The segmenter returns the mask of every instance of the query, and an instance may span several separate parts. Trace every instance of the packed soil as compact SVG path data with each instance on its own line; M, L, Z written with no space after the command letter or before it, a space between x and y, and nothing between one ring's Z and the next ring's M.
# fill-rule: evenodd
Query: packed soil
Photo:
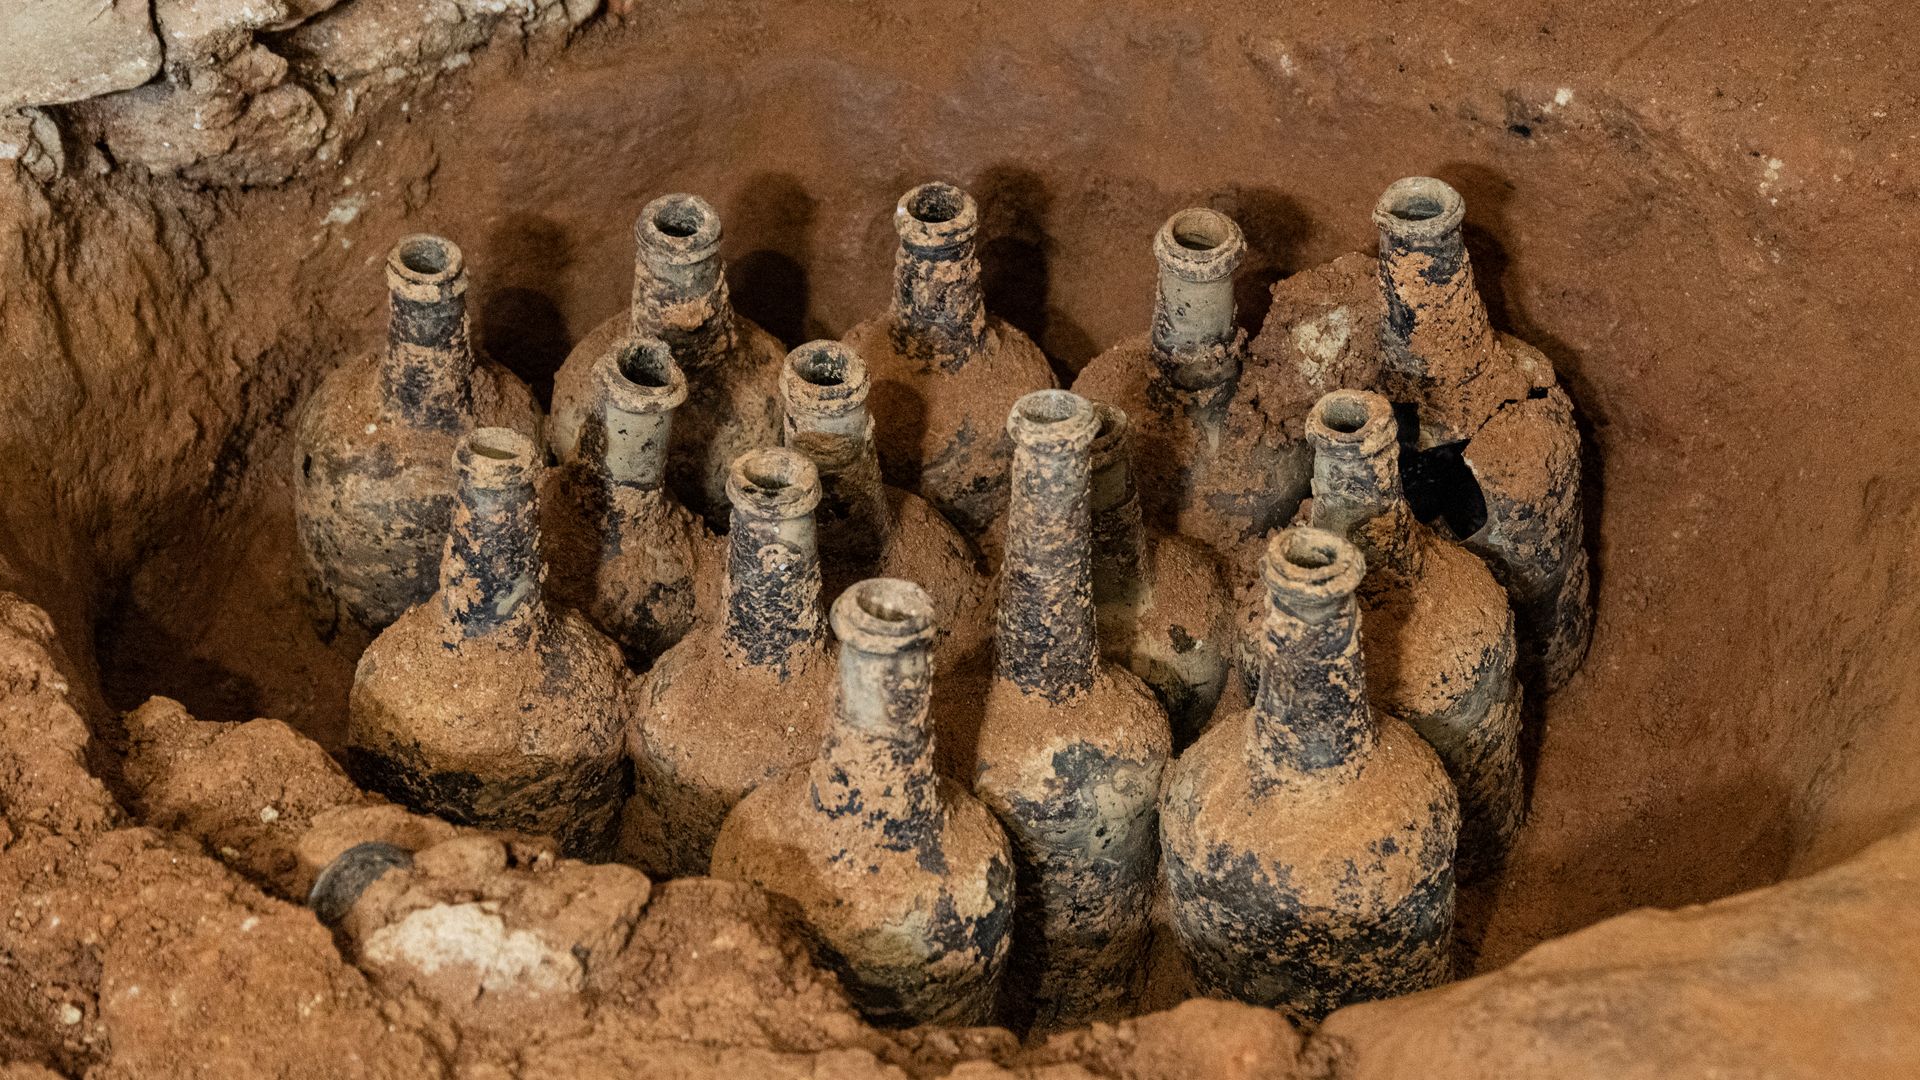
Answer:
M272 717L337 752L359 633L315 628L295 545L289 497L291 417L323 373L381 338L384 254L402 233L438 231L466 250L481 343L543 394L573 342L628 302L634 214L662 191L700 192L722 213L735 303L787 344L841 333L886 302L898 194L929 177L962 183L979 201L989 306L1045 349L1064 377L1151 316L1154 231L1173 210L1201 203L1233 215L1250 243L1238 290L1241 323L1257 332L1276 281L1373 245L1372 200L1399 175L1435 174L1466 195L1468 245L1495 322L1551 358L1583 421L1598 624L1584 670L1527 717L1531 812L1503 873L1461 894L1463 951L1475 971L1502 967L1535 945L1637 907L1696 904L1839 864L1908 819L1920 790L1919 584L1914 556L1920 470L1903 437L1920 402L1909 254L1920 244L1920 73L1901 49L1908 15L1892 2L1785 5L1474 2L1421 12L1383 0L1344 5L934 4L618 5L567 44L485 49L362 116L359 135L285 186L215 190L145 177L76 146L69 174L43 190L17 175L0 186L0 360L15 379L1 410L0 584L47 610L74 704L94 735L85 763L144 825L142 743L120 714L161 693L204 722ZM181 969L216 994L226 930L134 925L141 905L212 888L219 918L319 957L325 933L234 883L176 833L120 830L50 845L0 881L72 890L72 859L122 865L143 899L63 893L109 935L133 982ZM364 1046L386 1014L358 971L327 954L255 1009L263 1031L317 994L339 1047ZM89 1061L94 1005L34 998L57 1019L79 1009L69 1042L16 1056L71 1069ZM860 1028L836 1001L806 1006L827 1021L755 1045L813 1052ZM545 1064L593 1077L636 1050L593 1051L601 1012ZM291 857L248 832L235 847L241 874L276 881ZM114 802L99 792L55 798L62 820L120 821ZM379 1067L404 1071L435 1056L414 1025ZM967 1052L887 1045L868 1052L906 1067ZM782 993L828 996L766 945ZM79 936L52 938L24 964L68 964ZM775 1022L778 1003L715 1023L729 1033ZM123 993L118 1032L161 1023ZM124 1035L130 1053L200 1053Z

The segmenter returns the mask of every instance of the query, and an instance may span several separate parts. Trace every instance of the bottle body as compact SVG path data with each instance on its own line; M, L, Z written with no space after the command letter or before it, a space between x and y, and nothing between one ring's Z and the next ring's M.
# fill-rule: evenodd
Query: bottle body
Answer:
M523 382L499 365L473 355L466 330L464 264L457 247L436 237L405 237L390 254L387 267L390 296L389 342L384 350L347 361L328 374L304 404L296 425L293 493L297 532L317 601L366 628L377 632L434 592L442 545L452 513L456 478L449 464L458 437L474 426L508 426L538 441L543 424L540 408Z
M822 721L833 693L834 666L826 651L819 564L813 514L820 497L818 474L806 458L786 450L764 449L736 458L728 490L733 508L721 617L705 621L662 656L648 677L637 721L628 731L627 749L634 768L636 794L627 804L621 825L620 856L658 878L706 874L714 842L727 813L747 792L786 769L806 762L818 748Z
M1261 687L1254 707L1209 729L1171 768L1161 808L1163 863L1174 927L1202 990L1262 1005L1288 1005L1315 1019L1345 1004L1432 987L1449 978L1458 808L1454 791L1433 751L1405 724L1368 708L1355 598L1363 561L1350 544L1319 530L1289 529L1275 537L1265 562L1276 613L1267 622Z
M991 682L973 745L974 791L995 813L1013 843L1018 877L1015 949L1029 959L1011 990L1018 1023L1044 1030L1125 1014L1141 990L1151 931L1157 791L1172 745L1166 716L1137 677L1099 657L1092 594L1090 450L1099 423L1090 404L1072 394L1050 390L1023 397L1009 416L1008 429L1016 445Z
M797 903L821 947L817 950L870 1020L883 1025L922 1023L977 1024L991 1021L1007 950L1014 903L1012 857L1005 837L984 806L933 768L929 715L933 605L923 589L895 578L858 582L835 602L834 623L841 647L839 704L816 759L753 790L729 813L714 847L715 876L754 883Z
M1037 346L1022 332L985 312L975 240L978 213L969 195L947 184L926 184L904 195L894 218L902 240L896 261L894 299L889 311L851 328L842 340L866 361L873 383L871 402L879 460L888 481L920 494L969 537L979 540L1006 510L1006 472L1011 452L1002 427L1008 411L1022 394L1056 385L1051 367Z
M362 786L453 822L556 836L569 856L604 857L627 783L620 738L630 709L630 679L617 647L575 612L547 604L541 595L535 481L538 451L530 440L504 429L481 429L460 443L460 492L440 571L441 587L430 600L411 609L370 644L356 669L349 705L348 766ZM568 687L564 698L550 691L557 684Z
M714 529L724 529L728 518L726 486L729 464L743 452L780 443L779 370L786 351L777 339L732 307L719 248L722 233L717 213L703 199L677 193L652 201L634 225L638 248L631 308L601 323L577 344L554 376L552 443L563 460L574 452L582 427L593 412L595 360L633 334L665 339L686 376L689 397L677 410L667 470L668 486L681 503L702 516Z
M1292 416L1277 410L1265 373L1244 363L1247 343L1235 325L1231 276L1245 256L1245 241L1233 220L1210 210L1192 209L1173 215L1156 235L1153 248L1161 268L1151 331L1121 342L1086 365L1073 384L1076 393L1123 409L1131 421L1135 465L1145 521L1152 532L1195 537L1227 564L1251 563L1238 557L1243 548L1289 520L1306 492L1310 461Z

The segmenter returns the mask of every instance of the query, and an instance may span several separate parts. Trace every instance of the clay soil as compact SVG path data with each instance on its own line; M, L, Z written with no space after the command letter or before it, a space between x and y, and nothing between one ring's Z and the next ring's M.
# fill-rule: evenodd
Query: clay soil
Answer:
M1920 679L1909 659L1920 647L1920 468L1905 442L1920 401L1911 254L1920 244L1920 73L1902 47L1908 17L1900 3L1754 4L1470 0L1460 4L917 3L633 6L603 15L566 46L494 48L369 112L342 154L280 188L216 190L80 167L42 191L21 178L0 186L0 350L6 371L0 583L51 615L50 649L94 741L69 747L107 786L48 797L66 818L146 823L125 711L165 694L202 722L271 717L337 751L359 634L315 631L296 558L287 483L292 412L329 366L378 340L385 311L380 260L399 234L435 230L463 245L472 271L475 325L486 348L544 392L573 342L627 302L636 211L666 190L700 192L723 214L735 302L788 344L841 332L885 302L898 193L935 176L964 184L980 202L990 307L1039 341L1064 375L1147 323L1152 295L1151 235L1172 210L1203 203L1235 216L1250 242L1239 290L1242 323L1257 332L1275 281L1372 244L1372 200L1396 176L1429 172L1465 193L1470 250L1496 323L1551 357L1584 422L1599 624L1585 669L1527 719L1532 811L1505 872L1462 896L1462 952L1472 971L1498 970L1536 945L1638 907L1697 904L1836 866L1907 821L1920 790ZM285 938L290 956L329 948L318 926L227 876L184 833L119 831L36 855L5 881L72 880L63 860L103 859L148 889L137 903L102 881L95 916L113 927L178 893L225 889L217 910ZM443 1055L349 966L274 993L325 999L342 1049L386 1023L393 1071ZM218 936L160 929L114 932L115 947L188 966L215 993ZM78 1038L59 1047L0 1041L0 1055L77 1070L98 1056ZM837 1003L807 1013L840 1017L780 1046L809 1052L866 1038ZM828 996L773 945L758 944L785 994ZM969 1049L868 1049L913 1071ZM591 1076L619 1059L607 1053L526 1073ZM237 785L254 766L244 753L222 766ZM20 963L74 963L52 945Z

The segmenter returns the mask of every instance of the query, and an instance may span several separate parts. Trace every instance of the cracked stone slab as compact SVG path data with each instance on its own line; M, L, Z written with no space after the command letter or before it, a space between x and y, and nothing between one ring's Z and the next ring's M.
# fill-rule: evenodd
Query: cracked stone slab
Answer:
M148 0L8 0L0 5L0 113L20 107L70 102L138 86L153 77L161 68L162 48L154 29Z

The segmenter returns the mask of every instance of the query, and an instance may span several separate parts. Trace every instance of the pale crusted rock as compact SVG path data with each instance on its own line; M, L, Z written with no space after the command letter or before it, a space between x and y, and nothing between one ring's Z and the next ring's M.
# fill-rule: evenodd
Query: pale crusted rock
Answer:
M0 6L0 113L20 106L65 103L139 86L159 71L162 49L153 29L148 0L12 0Z
M294 30L287 39L288 53L296 62L340 80L379 75L394 81L437 65L456 68L467 62L465 54L485 43L504 22L527 32L577 27L598 10L601 0L358 0Z
M43 182L57 178L65 170L65 155L57 122L45 111L33 108L24 108L9 114L0 114L0 161L14 161L30 175Z
M158 27L169 72L177 72L191 65L200 65L230 57L251 43L254 31L300 21L293 0L154 0L154 19Z

